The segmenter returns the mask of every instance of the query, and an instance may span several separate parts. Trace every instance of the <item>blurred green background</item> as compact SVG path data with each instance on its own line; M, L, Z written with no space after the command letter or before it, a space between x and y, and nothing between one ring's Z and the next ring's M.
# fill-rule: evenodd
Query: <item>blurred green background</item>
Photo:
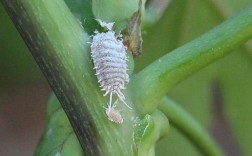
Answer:
M20 36L5 11L1 3L0 4L0 156L16 156L20 155L25 156L32 155L42 131L43 131L44 123L45 110L48 97L51 91L47 83Z
M180 104L197 119L216 140L228 155L243 155L248 156L252 155L252 126L251 122L252 100L252 47L251 40L229 55L214 63L188 78L175 87L168 95ZM46 105L48 97L51 91L46 81L14 26L0 3L0 50L1 54L0 59L0 155L12 156L19 155L32 155L43 129ZM144 41L143 46L143 57L136 59L136 72L140 70L151 62L170 51L188 42L219 24L223 21L251 3L251 0L178 0L180 1L172 0L169 4L166 10L161 18L153 27L143 30ZM178 131L174 128L172 128L169 135L157 144L157 155L162 156L168 155L179 156L194 156L201 155L193 145ZM77 0L67 4L72 8L77 2ZM71 10L76 12L81 14L81 10Z

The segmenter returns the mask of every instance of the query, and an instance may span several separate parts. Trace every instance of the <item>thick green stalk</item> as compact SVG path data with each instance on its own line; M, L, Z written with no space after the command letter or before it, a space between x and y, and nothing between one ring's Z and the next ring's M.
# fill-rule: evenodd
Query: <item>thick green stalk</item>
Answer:
M252 36L252 5L251 5L245 9L241 12L232 18L223 23L207 33L187 44L167 54L148 66L136 75L133 80L134 83L132 87L133 87L138 91L134 93L135 98L135 102L137 106L139 111L144 114L152 112L157 106L161 98L176 84L190 75L205 67L207 65L226 55L232 51L232 50L246 41Z
M134 111L125 114L125 122L122 124L114 124L108 120L103 107L107 106L108 98L103 97L97 82L97 78L95 77L92 63L90 55L90 45L86 42L91 41L89 37L84 31L80 23L72 14L63 0L2 0L2 3L9 14L30 50L33 56L44 74L59 100L70 121L82 147L85 155L123 155L133 155L133 145L132 141L133 129L133 123L129 120Z
M194 143L203 154L203 155L212 156L220 156L224 155L222 152L211 138L209 135L200 125L192 116L177 104L173 101L167 98L164 98L158 108L166 115L172 125L174 126L186 136L187 136L192 143Z

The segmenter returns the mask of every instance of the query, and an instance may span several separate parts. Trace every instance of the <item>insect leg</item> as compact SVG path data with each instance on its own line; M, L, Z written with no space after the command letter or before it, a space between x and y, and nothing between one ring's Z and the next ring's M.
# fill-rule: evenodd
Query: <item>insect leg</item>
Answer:
M121 101L130 109L131 109L133 108L129 106L124 100L124 95L123 97L117 92L115 92Z

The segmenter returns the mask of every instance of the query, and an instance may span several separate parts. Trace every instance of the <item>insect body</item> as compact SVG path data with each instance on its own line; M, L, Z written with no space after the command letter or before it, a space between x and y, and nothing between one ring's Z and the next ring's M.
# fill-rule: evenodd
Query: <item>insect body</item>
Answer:
M108 106L108 108L106 108L106 113L108 117L109 120L116 123L123 123L123 119L119 111L116 110L114 106L110 107L112 106Z
M102 21L98 20L101 26L107 29L109 31L100 33L96 31L91 44L91 55L94 63L94 67L96 71L96 73L100 86L105 93L104 96L109 94L110 96L109 106L106 110L106 114L117 114L116 116L119 116L115 111L112 106L112 94L116 94L119 98L127 107L131 109L131 107L126 104L124 94L120 91L125 88L125 83L129 81L129 77L127 73L127 64L126 49L124 45L122 40L117 38L114 31L112 29L114 23L106 23Z

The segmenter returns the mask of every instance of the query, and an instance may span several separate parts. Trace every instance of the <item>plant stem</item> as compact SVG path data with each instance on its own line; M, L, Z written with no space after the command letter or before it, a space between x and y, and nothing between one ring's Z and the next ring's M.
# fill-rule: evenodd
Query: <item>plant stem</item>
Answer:
M82 147L85 155L93 155L97 156L102 155L120 155L125 156L132 155L133 151L133 143L132 139L133 123L127 118L124 123L120 125L112 123L108 120L103 107L107 105L108 99L102 95L95 76L90 55L90 45L86 42L90 41L90 37L84 32L80 22L73 15L63 0L57 0L53 1L49 0L1 0L2 3L30 50L37 63L44 74L64 109ZM124 116L125 118L131 115L135 111L132 111Z
M148 66L136 75L133 79L133 87L138 91L134 93L135 99L135 103L142 114L151 113L157 106L161 98L175 85L190 75L194 73L203 68L209 64L221 58L231 52L232 50L246 41L252 36L252 5L251 5L245 9L235 16L223 23L207 33L183 46L167 54Z
M193 117L181 107L173 101L168 98L163 98L158 108L166 115L172 125L174 126L186 136L190 139L189 140L193 142L203 154L203 155L214 156L220 156L224 155L222 152L209 135Z
M84 64L77 65L72 62L75 58L80 62L82 61L78 59L83 59L83 61L87 62L82 53L87 53L88 46L82 43L87 42L89 38L78 23L71 14L63 0L53 1L38 1L28 0L24 1L14 0L10 1L4 0L2 2L22 36L36 61L59 99L74 129L83 148L86 152L86 154L95 154L99 155L98 141L93 126L93 122L88 111L85 107L85 101L77 91L78 89L75 83L77 76L72 75L76 69L80 70L84 70L83 68Z

